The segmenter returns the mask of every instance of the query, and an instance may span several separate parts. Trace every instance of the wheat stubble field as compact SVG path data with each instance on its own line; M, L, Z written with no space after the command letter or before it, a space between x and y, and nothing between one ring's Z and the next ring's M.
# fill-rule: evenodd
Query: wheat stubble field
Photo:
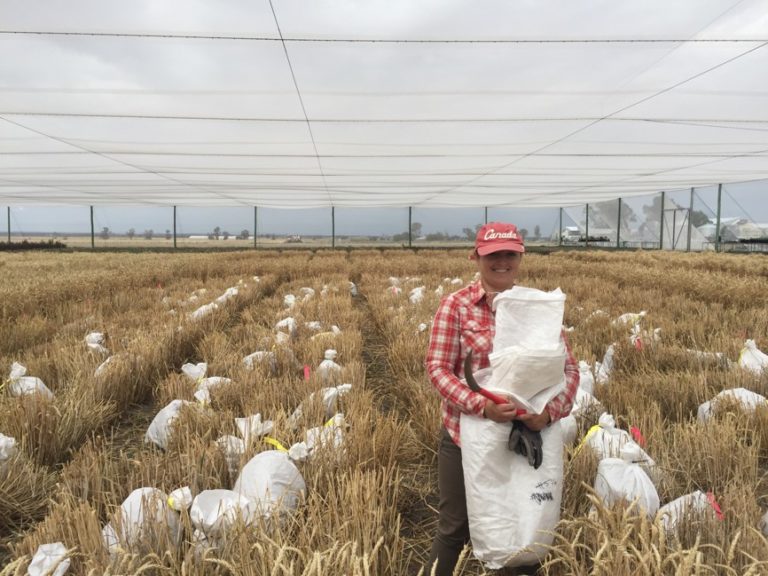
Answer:
M474 269L465 251L370 251L248 251L219 254L111 254L0 255L0 367L4 384L0 396L0 433L15 439L17 450L0 474L0 574L22 574L40 544L62 542L70 552L70 574L417 575L428 554L436 516L436 452L440 402L426 379L422 363L431 319L440 297L473 279ZM697 357L688 351L720 352L735 363L747 337L768 350L768 259L749 255L580 252L526 255L519 284L548 290L560 287L567 295L565 322L575 356L594 365L615 342L614 366L609 383L595 387L595 396L622 427L638 426L661 473L656 486L662 504L697 489L714 493L724 513L721 520L707 516L686 518L672 534L630 505L601 506L592 491L598 462L592 451L566 446L563 510L552 551L541 573L550 575L693 574L768 574L768 541L757 526L768 505L768 409L747 413L732 405L704 424L696 420L698 406L724 389L742 387L767 396L768 377ZM298 466L307 488L294 514L283 522L236 523L211 549L194 545L189 515L181 512L181 540L147 537L110 555L102 542L102 529L133 489L150 486L167 493L186 485L193 492L233 487L238 466L275 445L252 440L232 470L216 440L224 435L237 435L234 419L258 413L275 423L271 435L285 447L301 440L306 428L323 425L326 416L321 401L304 402L311 393L326 385L317 369L326 349L335 349L340 370L331 383L353 385L336 407L346 418L343 449L326 448ZM165 451L143 440L154 414L175 399L190 401L176 419ZM209 374L232 380L211 390L208 404L195 401L196 384L180 372L185 363L207 362ZM660 328L660 339L638 349L630 344L627 326L611 323L621 313L644 311L644 329ZM7 377L15 361L44 382L54 395L13 396ZM236 286L238 292L209 313L193 320L190 314ZM108 353L92 352L83 340L90 332L103 332ZM471 555L462 563L463 574L489 574ZM248 370L241 359L258 350L274 353ZM597 421L597 413L588 412L578 419L580 437ZM290 415L304 401L300 426L291 426ZM425 286L421 301L410 302L411 289ZM294 329L274 327L287 316L295 319ZM95 370L111 355L110 365L95 376ZM297 296L290 309L285 296Z

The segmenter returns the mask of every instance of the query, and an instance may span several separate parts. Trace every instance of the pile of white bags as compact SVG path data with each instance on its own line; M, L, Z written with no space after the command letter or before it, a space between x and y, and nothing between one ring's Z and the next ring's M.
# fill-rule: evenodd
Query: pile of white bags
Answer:
M39 394L48 399L53 399L53 394L39 377L26 376L27 368L17 362L13 362L9 376L10 383L9 390L12 396L21 396L33 394Z
M750 413L754 412L758 406L768 406L768 401L764 396L743 388L737 388L724 390L719 393L711 400L700 405L697 412L697 419L701 422L705 422L709 420L716 411L718 404L725 403L729 403L738 404L743 411Z
M538 470L529 465L526 458L508 449L507 443L512 425L498 423L462 413L460 425L463 471L465 482L468 519L474 555L492 569L530 564L541 561L549 551L546 547L552 544L554 530L560 516L563 482L563 466L562 459L563 445L559 421L541 431L543 446L543 461Z
M102 539L110 553L114 553L123 548L131 548L144 544L151 545L164 542L170 542L178 545L181 540L182 531L178 515L168 504L168 495L155 488L144 487L134 490L122 504L114 519L105 526L102 531Z
M594 487L596 493L606 506L610 507L616 503L623 500L629 503L637 501L638 508L651 518L655 517L660 505L659 496L651 479L641 465L635 462L644 458L645 453L637 444L630 440L621 449L619 458L608 457L602 459L599 463Z
M565 388L564 369L566 358L566 347L561 337L562 323L566 296L559 289L549 292L516 286L497 295L493 303L496 327L492 353L489 357L492 373L488 385L488 389L508 393L526 412L541 413L548 402Z
M768 355L759 350L754 340L747 339L739 357L739 365L743 368L759 376L768 369Z

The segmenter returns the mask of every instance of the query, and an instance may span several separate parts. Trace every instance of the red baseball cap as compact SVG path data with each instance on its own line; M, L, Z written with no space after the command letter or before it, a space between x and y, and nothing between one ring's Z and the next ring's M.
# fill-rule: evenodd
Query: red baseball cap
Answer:
M483 256L491 253L505 250L524 253L525 249L522 236L520 235L516 226L512 224L497 222L492 222L486 224L480 228L477 234L475 242L475 248L479 256Z

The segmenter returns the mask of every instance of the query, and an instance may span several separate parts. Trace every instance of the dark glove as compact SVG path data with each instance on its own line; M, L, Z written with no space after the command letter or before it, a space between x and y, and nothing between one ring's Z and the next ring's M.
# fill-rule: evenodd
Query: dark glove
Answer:
M514 420L512 429L509 436L508 445L509 450L513 451L527 458L528 462L534 469L538 469L542 463L543 457L543 447L541 435L539 431L532 431L522 422L518 420Z

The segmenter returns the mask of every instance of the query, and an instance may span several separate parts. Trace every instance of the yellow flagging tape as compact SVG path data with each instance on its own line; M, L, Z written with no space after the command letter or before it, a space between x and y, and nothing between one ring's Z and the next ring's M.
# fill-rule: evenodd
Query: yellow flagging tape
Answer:
M277 439L267 436L262 438L263 442L273 446L278 450L284 452L289 452Z
M574 452L574 455L577 455L588 440L588 439L600 429L600 425L593 425L589 430L580 443Z
M334 423L335 417L333 417L327 421L324 425L324 427L330 427L334 425Z

